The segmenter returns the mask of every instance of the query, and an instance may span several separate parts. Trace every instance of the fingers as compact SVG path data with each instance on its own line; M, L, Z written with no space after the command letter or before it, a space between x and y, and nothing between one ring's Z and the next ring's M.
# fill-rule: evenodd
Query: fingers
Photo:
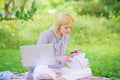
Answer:
M66 62L72 62L72 61L71 57L67 56L66 58Z
M64 62L71 62L72 60L70 56L62 56L57 58L59 59L57 60Z

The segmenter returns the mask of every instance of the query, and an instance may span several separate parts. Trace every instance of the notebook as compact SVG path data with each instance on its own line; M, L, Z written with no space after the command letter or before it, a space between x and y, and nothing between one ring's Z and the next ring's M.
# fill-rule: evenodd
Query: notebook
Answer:
M25 67L31 66L44 65L54 65L56 62L54 55L54 51L53 46L52 44L42 44L38 45L32 45L24 46L20 46L21 55L22 59L22 62Z

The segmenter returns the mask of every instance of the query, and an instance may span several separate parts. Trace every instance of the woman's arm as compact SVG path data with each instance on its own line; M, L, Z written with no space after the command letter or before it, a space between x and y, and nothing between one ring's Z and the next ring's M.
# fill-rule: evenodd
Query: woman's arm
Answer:
M47 36L48 36L47 32L42 32L44 33L41 33L38 39L37 45L38 43L38 45L41 44L48 44L48 40Z

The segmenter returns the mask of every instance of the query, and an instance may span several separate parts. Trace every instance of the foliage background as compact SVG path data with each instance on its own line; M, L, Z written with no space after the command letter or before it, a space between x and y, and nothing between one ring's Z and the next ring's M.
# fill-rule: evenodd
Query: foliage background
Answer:
M49 1L45 0L44 1L40 0L36 0L37 10L31 18L32 19L23 20L25 19L17 18L17 17L11 20L9 20L1 19L0 24L0 71L11 70L9 71L16 72L20 72L20 73L28 71L23 65L22 65L20 52L19 47L22 45L35 45L37 42L38 37L41 32L45 30L50 28L50 27L54 22L56 18L60 13L64 13L65 12L69 13L73 16L74 20L75 21L70 34L71 36L66 53L68 53L72 50L78 48L76 49L81 49L81 52L86 52L86 57L90 60L90 64L93 72L93 75L98 76L109 77L113 77L120 78L120 26L120 16L119 14L120 10L119 6L118 5L120 2L117 2L117 0L112 1L106 0L106 2L103 0L50 0ZM30 4L33 0L27 0L27 3L25 7L25 10L31 9ZM0 3L0 10L1 14L3 12L4 2L6 0L1 0ZM15 0L16 2L16 10L19 10L22 4L20 1L19 3ZM111 8L115 6L118 6L117 8ZM12 6L9 7L12 8Z

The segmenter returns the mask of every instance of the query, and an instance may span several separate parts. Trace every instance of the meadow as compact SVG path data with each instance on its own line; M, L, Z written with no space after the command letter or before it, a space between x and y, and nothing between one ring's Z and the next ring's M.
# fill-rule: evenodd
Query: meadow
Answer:
M26 21L24 20L2 20L0 23L0 71L9 71L21 73L28 71L27 68L24 67L22 63L20 49L18 48L22 45L34 45L36 44L40 33L45 30L50 28L54 22L57 16L61 13L66 12L71 14L74 19L74 23L70 34L70 38L67 50L66 49L66 54L70 52L75 49L80 49L81 51L86 53L86 57L89 59L90 63L90 67L91 67L93 72L93 76L100 76L107 77L120 78L120 31L120 16L116 17L115 15L111 15L111 17L112 18L108 19L102 16L100 17L93 16L87 15L78 15L71 7L69 8L65 8L68 5L66 4L62 10L60 6L59 8L55 13L51 14L48 13L47 10L40 11L42 10L40 9L38 9L32 19Z

